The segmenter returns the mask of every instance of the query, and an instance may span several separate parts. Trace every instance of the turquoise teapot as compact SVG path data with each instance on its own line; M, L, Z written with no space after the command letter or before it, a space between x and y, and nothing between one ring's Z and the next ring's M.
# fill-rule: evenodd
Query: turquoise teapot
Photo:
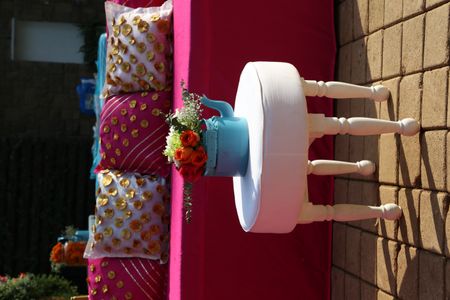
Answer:
M235 117L233 109L230 104L224 101L214 100L209 99L203 95L200 101L204 105L220 112L220 116L216 116L202 120L206 126L206 130L203 133L203 140L208 156L206 164L205 176L224 176L228 177L243 176L246 174L249 154L249 140L247 120L245 118Z

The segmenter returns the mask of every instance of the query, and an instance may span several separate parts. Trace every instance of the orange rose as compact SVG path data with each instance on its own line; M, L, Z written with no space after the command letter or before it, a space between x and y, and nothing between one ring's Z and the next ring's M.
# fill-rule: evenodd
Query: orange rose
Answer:
M191 155L193 151L193 148L189 147L180 147L182 148L178 148L175 152L175 159L183 164L188 163L191 161Z
M199 168L195 166L192 164L185 164L181 166L179 170L180 174L188 181L190 182L194 182L198 180L202 175L204 171L204 169L203 168Z
M62 263L64 251L62 243L58 242L51 250L50 259L53 263Z
M192 155L191 156L191 163L197 167L201 167L206 163L207 159L207 155L203 147L201 146L199 147L197 147L197 149L193 151Z
M200 136L195 132L191 130L186 130L181 133L180 139L184 147L195 147L198 143L200 140Z
M83 255L86 244L85 242L67 242L65 246L65 262L69 265L81 265L85 264L85 260L83 259Z

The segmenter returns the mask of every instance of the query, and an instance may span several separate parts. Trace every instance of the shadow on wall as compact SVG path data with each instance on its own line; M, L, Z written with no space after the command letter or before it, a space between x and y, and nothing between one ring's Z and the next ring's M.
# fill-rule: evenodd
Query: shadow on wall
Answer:
M445 256L450 253L445 225L449 207L449 195L444 191L448 190L446 160L447 129L424 125L428 130L411 137L389 134L378 137L355 137L337 136L335 142L335 159L354 161L369 159L377 163L378 170L373 176L364 178L358 175L341 176L336 179L335 190L335 202L372 205L395 201L403 208L403 217L396 222L372 221L348 222L349 226L340 222L334 225L332 289L332 299L350 298L375 299L386 293L404 299L444 299ZM409 116L421 122L422 111L423 83L425 75L412 71L409 60L402 61L405 25L391 26L388 15L383 17L384 5L388 2L378 1L340 1L336 5L337 36L339 48L336 78L341 81L367 85L381 83L390 89L391 97L387 102L379 104L368 100L338 101L335 114L339 117L376 117L395 121Z

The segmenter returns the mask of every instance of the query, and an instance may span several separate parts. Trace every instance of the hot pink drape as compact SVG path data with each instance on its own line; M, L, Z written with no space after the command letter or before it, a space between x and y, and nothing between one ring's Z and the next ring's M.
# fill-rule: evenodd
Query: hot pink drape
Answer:
M234 204L231 178L204 178L195 184L193 221L190 225L184 222L182 212L182 181L177 172L173 172L171 246L169 291L170 299L196 300L213 299L328 299L330 287L331 249L331 224L327 222L298 226L292 233L283 235L244 233L239 224ZM254 0L236 1L174 0L174 35L175 51L174 55L175 77L174 102L176 107L181 106L179 81L185 80L190 90L199 93L203 93L214 99L226 100L233 104L241 70L247 61L282 61L294 64L306 79L333 80L335 53L335 40L333 14L333 0L281 0L268 3ZM309 176L309 194L312 202L326 204L332 203L333 183L330 177ZM315 142L310 150L310 158L331 159L333 152L332 138L328 137ZM309 111L332 114L332 102L324 99L308 99ZM286 132L291 135L295 139L295 132Z

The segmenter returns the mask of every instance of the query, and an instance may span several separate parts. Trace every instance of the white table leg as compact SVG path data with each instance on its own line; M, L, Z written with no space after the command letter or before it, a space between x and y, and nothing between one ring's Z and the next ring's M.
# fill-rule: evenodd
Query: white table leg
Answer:
M333 206L327 205L315 205L309 202L305 202L302 208L301 216L299 216L298 223L301 224L309 223L317 221L328 221L332 220L341 221L351 221L378 218L382 218L386 220L395 220L401 217L402 213L401 207L395 204L390 203L379 206L369 206L349 204L337 204Z
M376 168L374 163L367 160L363 160L355 163L349 162L330 160L314 160L312 161L308 161L308 174L321 175L335 175L351 173L357 173L364 176L367 176L374 173Z
M398 133L407 136L411 136L419 132L420 126L418 122L411 118L407 118L397 121L392 121L379 119L359 117L346 118L326 117L322 114L308 114L309 122L309 130L311 138L318 138L324 135L348 134L355 135L376 135L386 133Z
M377 102L386 101L389 97L390 93L388 89L382 85L378 85L367 87L351 84L341 82L337 82L333 81L328 82L309 80L304 80L303 78L302 83L305 95L308 96L315 96L333 98L368 98L372 99Z

